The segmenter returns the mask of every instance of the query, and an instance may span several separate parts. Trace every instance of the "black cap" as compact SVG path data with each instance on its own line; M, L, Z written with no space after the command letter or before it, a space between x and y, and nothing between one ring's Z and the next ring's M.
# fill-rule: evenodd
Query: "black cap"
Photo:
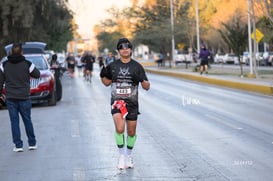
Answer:
M128 43L129 44L129 48L133 49L132 48L132 45L130 41L126 38L121 38L118 40L117 47L116 46L117 50L121 49L123 49L119 46L124 43Z

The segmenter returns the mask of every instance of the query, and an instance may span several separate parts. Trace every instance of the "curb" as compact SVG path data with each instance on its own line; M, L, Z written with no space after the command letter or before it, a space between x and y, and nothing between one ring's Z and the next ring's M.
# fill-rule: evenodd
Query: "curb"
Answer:
M187 79L196 81L200 82L205 83L216 85L224 87L232 88L241 90L248 91L265 94L268 95L273 95L273 87L268 85L262 85L251 83L240 82L227 80L217 79L209 77L194 75L183 73L172 72L155 70L150 69L145 67L145 69L147 72L157 74L171 76L179 78Z

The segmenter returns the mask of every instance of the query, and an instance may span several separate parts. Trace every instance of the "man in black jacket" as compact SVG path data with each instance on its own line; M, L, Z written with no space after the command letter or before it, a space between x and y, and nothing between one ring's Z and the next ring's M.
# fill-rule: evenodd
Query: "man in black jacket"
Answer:
M14 43L11 50L11 55L7 56L8 60L3 62L0 66L0 98L2 98L3 100L2 91L3 86L5 82L6 105L9 113L11 124L13 143L16 145L13 151L18 152L23 152L23 141L21 140L21 136L19 122L19 114L20 114L24 123L25 128L28 139L29 150L33 150L37 149L36 140L33 125L31 119L31 106L32 106L30 98L30 77L36 78L40 78L40 71L36 68L34 64L24 58L23 54L22 47L21 43Z

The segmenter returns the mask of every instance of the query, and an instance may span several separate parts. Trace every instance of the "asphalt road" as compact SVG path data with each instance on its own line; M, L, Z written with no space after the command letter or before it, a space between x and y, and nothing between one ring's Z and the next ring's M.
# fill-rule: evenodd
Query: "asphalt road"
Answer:
M136 168L120 173L116 168L118 154L114 139L114 127L110 113L110 88L104 87L101 83L96 68L92 84L86 83L80 75L72 79L65 75L62 80L63 84L63 99L54 108L43 105L33 105L32 114L39 149L35 151L27 151L25 132L22 125L22 137L25 143L23 153L16 153L12 151L13 147L7 110L0 110L0 180L7 181L21 180L26 181L77 181L110 180L148 180L216 181L240 180L253 181L267 181L273 179L273 134L272 109L273 101L272 97L224 88L210 86L206 84L196 83L175 78L149 74L151 89L147 92L140 89L140 108L141 114L138 121L137 140L133 154Z

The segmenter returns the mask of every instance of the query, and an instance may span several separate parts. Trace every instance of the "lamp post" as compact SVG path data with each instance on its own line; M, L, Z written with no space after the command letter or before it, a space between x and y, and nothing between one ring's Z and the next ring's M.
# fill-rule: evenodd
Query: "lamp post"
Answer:
M250 11L251 1L249 0L247 0L248 21L248 33L249 49L249 59L250 63L249 61L250 71L249 76L253 76L253 66L252 59L253 61L252 48L251 31L251 24Z
M170 0L170 5L171 19L171 37L172 41L171 39L172 49L172 58L174 61L175 51L175 47L174 32L174 20L173 5L173 0ZM171 67L171 64L170 65Z
M199 30L199 17L198 4L198 0L196 0L196 27L197 41L197 53L200 53L200 36L199 33L200 35Z

